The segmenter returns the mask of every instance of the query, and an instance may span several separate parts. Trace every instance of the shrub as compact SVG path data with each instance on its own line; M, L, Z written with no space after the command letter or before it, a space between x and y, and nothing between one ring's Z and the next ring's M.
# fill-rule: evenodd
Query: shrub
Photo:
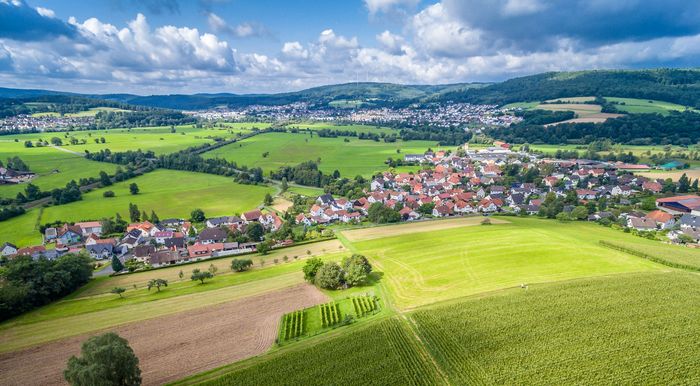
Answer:
M115 197L115 193L113 191L109 190L103 193L103 197L108 198L110 198Z

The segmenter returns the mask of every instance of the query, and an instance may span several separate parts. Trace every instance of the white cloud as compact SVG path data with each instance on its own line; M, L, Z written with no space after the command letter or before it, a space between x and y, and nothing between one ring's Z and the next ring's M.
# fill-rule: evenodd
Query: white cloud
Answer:
M240 24L236 26L232 26L219 16L214 13L208 13L207 18L207 22L210 29L216 33L227 34L235 37L242 38L266 36L270 34L268 30L262 25L258 23L246 22Z
M370 15L375 15L379 13L388 13L397 8L402 7L413 7L418 4L419 0L364 0L366 8L367 8Z
M53 18L55 18L55 13L53 10L41 7L36 7L36 9L39 14L40 15L44 17Z
M472 55L485 48L481 40L482 34L480 30L472 28L451 17L441 3L438 3L428 7L414 16L412 22L412 27L415 35L414 39L416 44L424 49L432 55L451 57L463 57Z
M546 7L538 0L507 0L502 12L506 16L518 16L531 14L542 10Z

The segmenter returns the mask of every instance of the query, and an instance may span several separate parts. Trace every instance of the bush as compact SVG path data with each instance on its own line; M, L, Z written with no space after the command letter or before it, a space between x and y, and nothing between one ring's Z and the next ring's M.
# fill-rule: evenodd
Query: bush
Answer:
M109 190L103 193L103 197L108 198L110 198L115 197L115 193L113 191Z
M233 271L240 272L242 272L248 270L253 265L252 260L248 259L233 259L231 263L231 267Z

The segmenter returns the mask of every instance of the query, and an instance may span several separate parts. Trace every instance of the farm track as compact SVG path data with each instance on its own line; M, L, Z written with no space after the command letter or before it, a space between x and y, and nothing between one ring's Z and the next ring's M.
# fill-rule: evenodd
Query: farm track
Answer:
M221 304L133 323L110 329L128 340L139 359L144 385L157 385L263 353L274 343L281 314L328 301L327 297L314 287L303 284ZM0 371L3 385L65 385L62 373L70 356L79 354L81 342L94 334L83 335L0 355Z

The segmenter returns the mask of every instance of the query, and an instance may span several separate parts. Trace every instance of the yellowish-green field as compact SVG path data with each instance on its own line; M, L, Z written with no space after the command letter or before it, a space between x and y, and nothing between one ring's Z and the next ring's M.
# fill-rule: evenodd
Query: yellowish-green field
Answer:
M385 162L388 158L402 158L405 153L423 153L429 148L438 149L437 143L427 141L416 141L388 143L354 138L347 138L349 142L345 142L343 138L321 138L316 135L311 136L305 133L266 133L204 153L203 156L214 158L218 157L250 167L260 167L266 172L277 170L281 166L298 164L302 162L320 160L319 168L326 173L331 173L335 170L339 170L342 176L351 178L357 175L370 176L374 173L388 169Z
M394 304L401 309L408 309L444 300L526 284L619 273L666 269L661 266L630 255L600 246L597 242L602 239L616 240L629 235L597 225L586 223L563 223L540 219L507 217L508 224L471 226L379 238L352 242L352 248L365 255L385 274L383 280L393 298ZM380 227L376 229L380 234L385 231Z
M261 204L266 193L274 193L273 187L235 184L230 178L206 174L168 170L157 170L138 177L84 194L83 199L69 204L49 207L40 212L40 209L33 209L23 215L4 221L0 230L0 240L25 245L40 242L40 235L33 226L59 220L65 221L98 220L105 217L113 217L118 211L124 219L129 219L128 212L129 203L137 204L139 208L149 213L154 210L160 218L175 217L189 218L191 211L196 208L202 209L207 216L230 215L254 209ZM130 183L137 183L141 192L137 195L130 195L129 190ZM102 193L107 190L113 191L117 197L105 198Z
M605 97L605 99L611 102L618 102L614 105L618 110L630 113L658 113L664 115L668 115L670 111L683 111L689 108L688 107L673 103L655 100L650 100L630 98L609 97Z
M289 125L290 128L298 128L304 130L308 129L315 130L327 129L334 130L352 131L360 133L368 133L379 134L383 133L388 134L398 134L398 130L385 127L354 124L339 124L316 122L307 122L303 123L293 124Z

